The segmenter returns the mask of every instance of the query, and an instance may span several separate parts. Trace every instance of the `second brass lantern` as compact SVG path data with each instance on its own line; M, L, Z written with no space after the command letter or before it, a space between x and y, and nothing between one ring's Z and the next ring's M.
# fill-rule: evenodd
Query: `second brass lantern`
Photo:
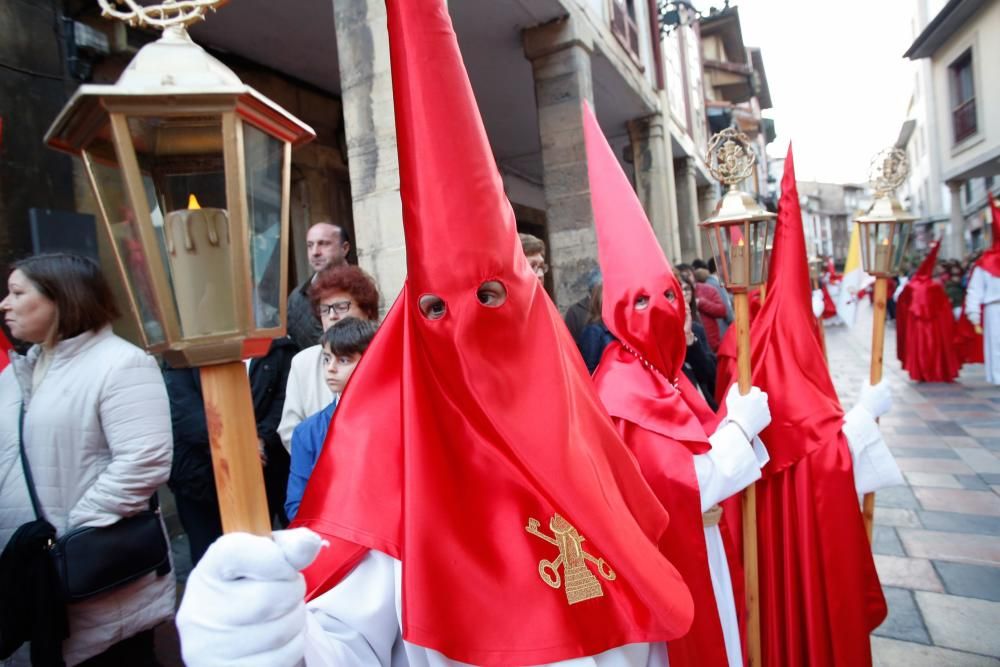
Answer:
M766 282L768 264L773 237L776 215L766 210L750 195L737 189L737 185L752 175L756 156L750 148L748 139L732 127L713 136L709 146L708 165L714 176L729 188L717 205L713 215L699 225L708 233L722 282L729 291L736 293L748 291Z

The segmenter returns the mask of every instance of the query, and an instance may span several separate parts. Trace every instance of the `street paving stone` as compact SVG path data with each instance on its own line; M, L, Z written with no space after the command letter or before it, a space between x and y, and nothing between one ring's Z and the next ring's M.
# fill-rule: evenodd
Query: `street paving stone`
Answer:
M951 594L1000 602L1000 567L974 565L941 561L935 561L933 565L947 592ZM935 590L926 586L924 590Z
M880 525L896 527L900 527L919 528L923 526L917 513L913 509L884 507L879 507L875 513L875 521L876 525Z
M888 615L885 621L874 631L875 635L925 644L931 644L931 638L925 626L914 597L914 592L909 589L883 586L883 590L888 606Z
M911 472L905 472L904 476L908 484L914 487L925 487L952 488L961 489L965 487L956 475L937 473Z
M934 567L929 560L875 554L875 562L880 580L884 586L902 587L917 590L925 590L945 593L945 588Z
M923 508L928 510L947 511L1000 517L1000 496L990 491L976 491L960 489L952 489L919 487L912 489Z
M994 517L950 512L918 511L917 514L920 522L924 528L937 531L950 531L962 533L973 533L991 536L1000 535L1000 519Z
M965 650L994 657L1000 657L1000 603L978 599L920 591L914 593L925 624L934 644L948 648Z
M905 556L906 554L895 529L891 527L876 525L873 531L873 536L872 549L875 554L898 556ZM878 510L876 510L876 515L878 514Z
M872 640L874 667L1000 667L1000 659L975 654L919 644L882 637L874 636Z
M876 507L891 507L911 509L919 509L920 505L911 488L904 486L896 486L881 490L876 495Z
M982 365L966 365L955 384L917 384L900 369L895 353L895 336L891 322L886 335L884 377L893 392L894 408L882 421L883 433L903 472L907 485L883 490L876 495L874 556L889 608L889 617L873 634L872 642L875 667L1000 666L1000 392L1000 388L985 384ZM855 329L827 328L827 341L833 378L838 391L854 396L868 375L871 316L861 311Z

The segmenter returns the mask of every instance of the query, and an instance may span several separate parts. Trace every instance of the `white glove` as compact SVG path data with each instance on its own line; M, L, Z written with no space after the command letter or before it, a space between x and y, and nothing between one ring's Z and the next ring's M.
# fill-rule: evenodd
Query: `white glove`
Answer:
M981 323L981 312L978 310L966 310L966 316L971 323L975 326L979 326Z
M306 628L305 583L300 571L315 558L323 544L321 537L306 528L274 532L273 540L244 533L230 533L214 542L190 574L176 620L180 636L183 660L188 667L237 665L255 667L276 667L297 665L303 660Z
M745 396L740 394L738 386L734 384L730 388L725 400L728 421L735 423L742 429L750 442L752 440L771 423L771 415L768 404L768 395L756 387L752 387L749 393Z
M812 291L812 308L814 317L819 318L822 314L825 308L822 290L817 289Z
M877 419L887 413L892 408L892 396L886 381L882 380L877 384L873 386L868 383L863 384L857 405L862 408L874 418Z

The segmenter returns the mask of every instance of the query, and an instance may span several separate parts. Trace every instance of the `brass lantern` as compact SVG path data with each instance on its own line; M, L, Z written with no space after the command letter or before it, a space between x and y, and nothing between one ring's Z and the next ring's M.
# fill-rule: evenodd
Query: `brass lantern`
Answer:
M908 174L908 161L905 153L898 148L890 148L882 151L872 159L871 181L875 191L875 199L869 210L863 215L855 219L861 231L861 249L863 270L877 278L886 278L897 275L908 245L916 216L905 210L893 194L896 188L904 182Z
M265 354L272 338L284 335L287 287L287 252L291 148L315 138L314 130L253 89L190 39L184 25L194 18L180 16L162 23L165 29L161 39L142 48L115 85L82 85L45 135L49 146L82 158L145 346L176 367L217 364ZM180 13L181 3L167 2L162 6Z
M756 157L745 135L733 128L729 128L711 137L707 162L711 173L721 182L728 186L728 190L718 204L712 216L700 224L708 233L723 284L730 291L736 293L745 292L766 282L768 264L773 238L776 215L766 210L750 195L737 189L737 185L752 175Z

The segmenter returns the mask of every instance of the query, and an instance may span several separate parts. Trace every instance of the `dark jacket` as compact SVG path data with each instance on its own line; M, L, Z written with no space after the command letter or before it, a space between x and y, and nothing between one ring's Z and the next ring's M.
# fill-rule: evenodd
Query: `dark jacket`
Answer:
M712 410L717 410L717 405L714 400L717 361L716 356L709 347L704 327L699 322L692 322L692 329L695 336L695 341L687 347L683 368L684 373L692 383L701 391Z
M305 282L295 288L288 297L287 308L287 334L301 350L317 344L323 332L322 325L310 301L309 288L314 276L310 276Z
M164 378L170 402L172 427L174 439L174 456L168 485L175 494L201 501L214 501L216 496L209 441L201 388L200 372L197 368L177 369L164 367ZM286 385L292 358L299 349L289 337L273 340L267 355L251 362L249 370L250 384L258 435L265 443L268 457L288 457L277 433L283 405ZM287 461L283 466L287 472Z

